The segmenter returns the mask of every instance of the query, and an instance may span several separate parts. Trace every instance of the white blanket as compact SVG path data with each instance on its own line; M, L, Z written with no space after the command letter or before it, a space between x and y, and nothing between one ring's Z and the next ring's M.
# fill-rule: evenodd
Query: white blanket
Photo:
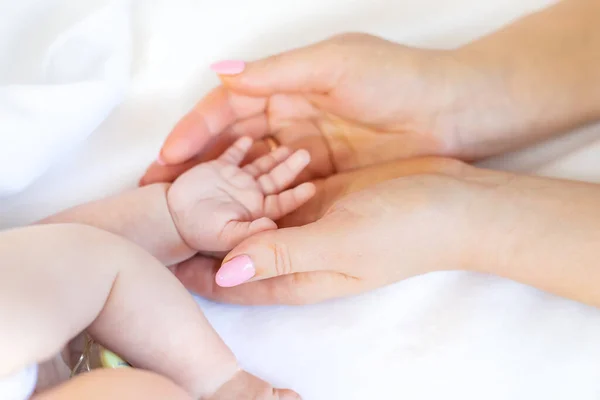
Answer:
M253 58L320 39L341 31L367 31L409 44L436 47L454 46L493 30L523 14L549 4L549 0L307 0L301 1L261 0L151 0L135 2L96 0L0 0L0 228L25 224L69 206L132 187L154 157L172 124L217 81L207 66L218 58ZM275 383L298 390L307 400L344 399L600 399L600 311L494 277L462 273L440 273L416 278L359 297L304 307L232 307L199 301L213 324L247 369ZM572 136L487 163L495 167L600 182L600 141L597 129L588 129Z

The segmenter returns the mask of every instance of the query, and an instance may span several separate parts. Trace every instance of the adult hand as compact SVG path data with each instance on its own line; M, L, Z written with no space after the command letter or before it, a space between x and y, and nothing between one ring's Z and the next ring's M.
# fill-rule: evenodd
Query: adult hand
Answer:
M167 139L160 155L162 165L155 163L147 172L141 183L171 181L182 172L202 160L214 158L237 136L244 135L260 138L272 135L282 144L294 149L305 148L311 153L312 160L304 176L304 180L330 176L334 173L397 159L426 155L439 154L469 157L473 155L466 146L461 147L460 127L466 119L478 117L476 112L465 114L472 106L467 92L470 88L466 81L469 69L450 52L414 49L365 34L344 34L316 44L251 63L231 62L218 63L213 68L221 77L223 84L208 94L175 127ZM268 150L265 142L258 144L253 152L254 158Z
M600 188L593 184L519 175L480 169L454 161L448 161L445 168L435 172L435 168L420 173L415 167L397 168L396 172L409 174L348 195L336 201L320 219L308 225L261 233L244 241L229 253L221 267L207 265L206 260L193 259L180 265L175 272L184 285L201 295L219 301L247 304L303 304L359 293L417 275L444 269L473 271L500 276L591 305L600 307L600 270L598 266L600 234L598 227L598 205L600 201Z
M203 296L220 301L249 304L289 303L293 304L316 302L330 298L355 294L443 267L461 269L468 268L480 246L470 246L480 225L472 220L486 211L473 209L474 199L482 194L480 186L470 181L480 175L479 170L453 160L430 159L419 163L415 159L399 163L387 173L404 176L348 195L336 201L318 221L301 227L287 228L258 234L244 241L229 254L215 281L216 268L211 268L206 259L196 258L181 264L175 269L175 274L189 289ZM340 183L338 187L342 191L360 188ZM256 281L238 286L246 278ZM365 179L364 185L373 184Z
M280 219L277 223L279 228L305 225L317 221L338 201L350 194L367 188L372 185L405 176L426 174L447 175L451 176L456 175L464 171L465 163L451 159L436 157L421 157L384 163L341 173L313 181L316 189L314 197L294 212Z
M231 136L248 134L257 138L272 134L282 143L294 148L305 147L312 153L311 177L325 177L336 171L343 171L375 163L414 156L439 155L470 159L480 158L523 146L592 122L600 118L600 98L597 90L600 73L594 60L598 53L600 34L597 22L598 2L582 1L561 2L544 11L527 16L507 27L455 50L439 51L410 48L367 35L355 34L338 36L326 41L247 64L229 61L215 64L213 69L220 74L223 84L207 95L176 126L161 150L161 158L169 167L152 166L141 183L170 180L198 161L218 154L223 147L216 146L212 156L207 144Z
M279 228L305 225L317 221L338 201L350 194L364 189L377 183L404 176L426 174L447 175L451 176L459 174L465 169L465 164L459 161L435 157L424 157L386 163L338 174L314 181L316 188L316 194L302 207L278 221ZM168 267L180 278L192 288L201 292L217 290L221 293L218 287L213 287L214 282L214 275L226 253L216 252L211 254L204 252L182 263ZM228 296L231 292L223 292ZM213 276L206 276L207 272Z

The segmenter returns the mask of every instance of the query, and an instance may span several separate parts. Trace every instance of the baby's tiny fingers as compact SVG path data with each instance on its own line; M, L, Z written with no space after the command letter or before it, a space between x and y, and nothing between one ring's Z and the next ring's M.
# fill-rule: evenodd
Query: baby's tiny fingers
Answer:
M298 150L284 161L275 167L268 173L263 175L258 178L258 182L264 194L266 195L278 193L287 188L296 178L300 173L310 162L310 154L305 150Z
M248 137L242 137L235 142L228 148L227 148L219 158L219 160L229 164L238 165L241 163L253 144L253 140Z
M270 172L273 168L283 161L288 158L291 152L289 148L282 146L271 152L270 153L259 158L244 167L243 170L248 173L253 177L256 178L263 174Z
M314 183L304 183L296 187L285 191L279 194L268 195L265 199L264 209L265 211L265 216L273 220L277 220L294 211L305 203L314 196L316 189Z

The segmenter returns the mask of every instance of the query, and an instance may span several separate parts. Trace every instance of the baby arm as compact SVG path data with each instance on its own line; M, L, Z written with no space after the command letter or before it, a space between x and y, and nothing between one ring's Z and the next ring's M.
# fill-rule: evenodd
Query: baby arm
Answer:
M111 197L78 206L47 218L40 223L58 223L73 222L94 226L130 239L151 253L166 265L174 265L191 257L199 251L209 255L225 253L248 236L277 227L274 221L297 209L314 195L315 189L313 183L305 183L293 188L286 190L311 160L308 152L301 150L293 153L285 147L281 147L245 166L239 167L253 143L250 138L241 138L222 154L219 159L198 165L182 175L172 184L156 184L136 189Z
M190 257L198 251L207 253L225 252L251 234L276 227L274 220L296 209L314 194L314 185L308 184L285 190L309 162L308 152L302 151L292 153L284 147L243 167L239 166L253 142L249 138L241 138L217 160L197 166L185 174L172 185L160 184L138 189L71 209L46 219L43 224L71 221L91 225L130 239L155 254L164 264L174 264ZM291 391L274 391L268 384L237 368L235 358L210 327L189 295L182 291L199 316L197 325L188 323L180 327L176 326L192 319L185 307L176 306L177 300L166 303L160 300L165 313L171 312L170 318L182 317L172 322L157 317L155 305L137 294L135 290L146 290L145 296L169 296L173 289L165 291L160 282L179 285L165 268L153 275L155 285L146 285L146 273L124 262L132 271L127 274L105 267L106 261L95 256L110 247L111 256L117 256L109 242L90 252L75 241L66 240L62 243L77 252L77 256L58 246L49 246L64 257L73 256L78 260L51 259L51 263L63 266L81 264L94 272L74 274L63 271L76 290L82 289L81 282L98 285L110 283L112 289L106 289L106 306L89 330L94 338L119 354L137 367L147 368L166 375L193 393L214 393L213 399L226 398L237 392L253 398L269 399L275 396L297 398ZM81 323L60 336L71 338L88 325ZM122 316L110 317L108 305L124 303L129 300L130 307L123 309L114 306L110 309ZM133 326L121 326L112 322L98 322L115 317L119 323L125 323L128 315ZM78 296L74 295L53 309L58 313ZM44 312L43 315L54 315L53 322L73 315L60 315ZM126 279L130 288L116 292L115 287L123 287ZM185 332L195 335L193 340L183 336ZM141 254L157 263L155 259L138 249ZM81 230L86 231L84 226L66 225ZM104 232L113 242L119 238ZM103 274L104 280L99 280L94 274ZM54 352L63 345L54 343ZM87 228L98 235L103 231ZM182 343L194 349L190 352ZM205 379L200 384L194 379ZM117 294L124 298L115 300ZM152 326L162 327L152 331ZM135 248L134 244L122 241ZM46 359L38 356L36 360Z
M121 355L135 367L151 370L167 377L185 389L195 398L206 398L241 378L250 376L258 390L266 390L273 396L275 392L265 383L240 371L233 355L210 326L196 303L183 287L161 263L136 245L108 232L82 225L66 224L62 225L39 225L0 233L0 258L4 266L0 271L0 319L2 326L0 333L0 376L4 376L30 365L45 361L61 351L69 340L85 329L99 342Z
M71 222L89 225L111 232L135 242L159 259L165 265L171 265L187 259L197 253L186 245L180 236L173 222L167 203L167 193L171 184L154 184L148 186L127 191L123 193L71 208L42 220L41 223L66 223Z

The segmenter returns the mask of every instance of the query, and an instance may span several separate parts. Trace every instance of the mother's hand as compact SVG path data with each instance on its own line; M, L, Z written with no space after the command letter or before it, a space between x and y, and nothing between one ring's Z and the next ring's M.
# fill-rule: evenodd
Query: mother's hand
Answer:
M481 243L471 246L478 224L472 224L472 219L483 213L473 208L474 200L480 193L479 185L469 181L478 177L480 171L455 160L433 159L411 160L378 167L356 180L343 181L343 175L335 176L340 195L373 184L376 178L385 179L393 176L404 176L337 199L318 221L301 227L287 228L255 235L236 247L227 257L215 280L216 268L209 268L206 259L193 259L178 266L175 273L186 286L200 295L220 301L249 304L289 303L293 304L316 302L330 298L355 294L444 267L462 269L468 267ZM318 217L323 209L316 204L313 217ZM238 286L249 277L252 282Z
M214 68L224 82L200 101L174 128L161 150L161 161L169 165L153 164L142 180L142 184L171 180L198 162L218 155L236 136L245 135L260 138L271 135L290 148L306 148L311 154L311 162L303 179L323 178L334 173L398 159L417 156L455 153L457 120L453 116L458 113L464 117L460 101L465 100L465 67L448 52L410 48L366 34L344 34L316 44L250 63L232 62L217 64ZM267 150L266 143L259 143L253 153L256 157Z
M299 209L278 221L278 228L299 226L314 222L321 218L334 204L350 194L367 188L375 184L401 177L426 174L449 175L456 175L464 171L465 164L456 160L438 157L421 157L384 163L372 166L336 174L313 181L316 188L316 195Z
M179 266L175 273L187 287L206 297L221 301L248 304L290 304L309 303L359 293L417 275L444 269L475 271L500 276L600 308L600 271L598 267L600 235L598 209L600 202L600 185L520 175L480 169L454 161L434 159L418 167L413 161L397 162L396 173L406 175L342 197L317 221L304 226L265 232L247 239L230 252L221 268L207 268L206 260L194 259ZM341 191L352 190L351 186L340 184Z

